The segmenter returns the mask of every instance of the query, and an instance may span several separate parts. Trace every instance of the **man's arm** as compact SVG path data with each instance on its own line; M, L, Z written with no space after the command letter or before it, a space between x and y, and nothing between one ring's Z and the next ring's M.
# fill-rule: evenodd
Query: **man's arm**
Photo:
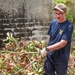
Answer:
M61 41L52 45L47 47L49 50L49 51L52 50L57 50L62 48L66 45L68 41L64 40L61 40Z
M41 51L41 53L42 57L46 56L50 50L57 50L62 48L66 45L68 41L65 40L61 40L61 41L52 45L48 46L46 47L48 48L43 48Z

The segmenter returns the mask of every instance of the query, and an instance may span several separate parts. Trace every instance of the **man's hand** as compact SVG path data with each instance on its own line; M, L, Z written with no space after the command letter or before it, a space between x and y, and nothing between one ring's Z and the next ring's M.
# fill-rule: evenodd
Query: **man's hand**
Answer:
M48 54L49 50L47 48L43 48L41 51L42 58L43 57L44 57Z

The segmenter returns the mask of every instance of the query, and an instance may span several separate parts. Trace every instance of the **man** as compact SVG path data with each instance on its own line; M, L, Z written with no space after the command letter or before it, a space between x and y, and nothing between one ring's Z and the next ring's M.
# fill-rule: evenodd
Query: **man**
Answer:
M66 5L65 5L61 3L58 4L54 7L54 11L56 19L52 20L50 24L49 31L48 29L48 34L50 37L49 42L47 47L42 49L41 51L41 55L44 57L45 55L45 59L44 66L45 74L43 75L66 75L67 72L68 62L69 57L70 53L71 39L73 30L73 26L71 22L68 20L67 20L65 16L66 16L67 9Z

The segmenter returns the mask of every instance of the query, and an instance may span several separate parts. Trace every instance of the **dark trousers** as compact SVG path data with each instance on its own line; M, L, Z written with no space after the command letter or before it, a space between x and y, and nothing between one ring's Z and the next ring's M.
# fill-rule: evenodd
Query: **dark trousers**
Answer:
M46 59L44 63L44 68L45 72L44 75L66 75L67 69L67 65L61 64L54 64L52 61L51 62L47 56Z

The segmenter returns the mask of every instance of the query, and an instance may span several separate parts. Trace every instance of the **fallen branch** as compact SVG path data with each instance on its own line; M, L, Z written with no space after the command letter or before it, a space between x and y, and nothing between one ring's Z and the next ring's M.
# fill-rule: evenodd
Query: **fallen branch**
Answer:
M15 73L13 74L16 74L22 71L24 70L22 69L25 69L36 61L35 58L34 60L23 68L22 68Z
M16 54L14 53L19 54L23 53L26 54L40 54L40 50L39 52L19 52L7 51L2 51L2 53L6 52L4 53L9 53L12 54L10 53Z
M31 63L30 63L23 68L22 68L15 73L13 74L16 74L22 71L24 70L22 69L25 69L32 64L37 61L37 59L33 59L35 60L31 61ZM39 56L38 59L42 57L40 56Z

